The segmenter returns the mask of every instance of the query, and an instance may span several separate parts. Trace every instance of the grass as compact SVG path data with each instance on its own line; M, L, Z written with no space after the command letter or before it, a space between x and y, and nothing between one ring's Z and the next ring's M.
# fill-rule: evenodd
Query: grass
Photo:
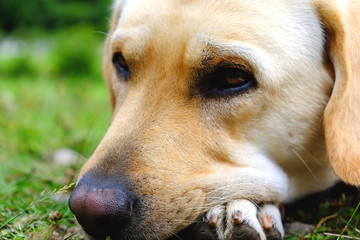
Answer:
M69 228L74 222L65 202L59 203L43 196L53 195L59 189L75 181L75 173L78 172L80 166L91 153L104 134L109 122L110 116L105 86L101 81L88 84L89 79L70 78L66 80L59 81L39 79L29 79L24 77L19 79L7 79L0 84L1 107L0 126L0 146L1 150L0 157L0 184L1 188L0 205L0 223L9 223L1 227L0 236L4 239L16 239L28 236L55 223L48 216L54 211L58 211L65 216L58 224L64 223ZM73 149L83 156L77 163L70 166L58 166L53 163L51 157L55 151L65 147ZM44 191L52 194L39 194ZM15 216L17 217L9 222Z
M7 54L1 55L0 60L0 184L0 239L65 239L77 231L77 227L74 223L74 218L67 206L67 201L56 200L54 196L65 197L68 193L67 188L71 189L77 173L86 158L90 156L105 132L110 120L110 112L106 88L101 76L101 50L102 37L98 34L92 32L85 28L73 43L65 38L70 32L56 33L51 37L43 36L39 39L18 39L12 40L21 47L10 49ZM71 148L82 156L77 162L66 166L53 164L52 156L54 152L63 148ZM86 58L80 66L79 73L75 73L75 67L78 61L77 56L73 59L71 55L59 48L73 47L77 49L77 53ZM45 49L39 52L38 43L45 43ZM94 38L84 44L79 40L90 37ZM71 239L80 238L81 234L75 234ZM77 32L74 28L70 33Z
M8 37L4 39L16 45L8 48L6 54L0 55L0 210L0 239L82 239L73 216L68 209L66 199L76 179L76 175L86 158L90 156L105 132L110 120L110 112L107 92L101 76L101 45L103 37L86 27L75 27L66 31L49 34L42 34L28 37L24 40L20 37ZM356 209L360 200L354 193L345 193L332 198L316 197L317 201L312 201L300 206L293 207L285 221L301 221L317 226L313 232L286 235L287 240L304 239L343 239L359 237L360 212ZM55 164L52 159L53 152L63 148L71 148L82 156L76 162L65 166Z
M109 122L110 116L105 86L101 81L88 84L89 79L70 78L62 81L56 81L40 79L29 79L25 77L19 79L8 79L0 84L1 105L0 128L0 184L1 188L0 201L0 221L1 229L0 236L4 239L21 239L41 231L41 235L48 236L44 231L55 224L49 215L55 211L65 215L57 224L65 228L73 226L74 220L67 207L67 202L57 202L48 198L64 186L73 183L80 167L96 146L105 132ZM55 151L65 147L73 149L83 156L77 163L69 166L54 165L51 158Z
M314 226L314 230L310 233L289 234L286 239L290 240L301 239L309 239L313 240L318 239L359 239L360 235L359 225L360 223L360 211L359 213L360 199L359 190L354 187L345 186L344 184L338 184L329 191L311 196L287 207L287 216L285 220L290 223L296 221L300 221L310 223Z

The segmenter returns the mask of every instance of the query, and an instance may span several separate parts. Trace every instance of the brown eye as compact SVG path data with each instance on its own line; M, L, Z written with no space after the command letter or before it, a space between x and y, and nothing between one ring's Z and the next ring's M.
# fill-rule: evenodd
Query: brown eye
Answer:
M206 78L203 82L202 80L203 90L206 97L227 97L235 95L244 93L251 89L256 87L257 83L252 73L243 68L231 67L221 68L216 70L212 73L206 77Z
M115 52L113 56L113 63L115 66L118 74L123 77L127 79L129 76L129 70L128 66L124 57L120 52Z
M224 72L224 80L225 80L228 87L236 87L244 85L248 83L250 79L248 76L248 73L242 70L234 69L226 69Z

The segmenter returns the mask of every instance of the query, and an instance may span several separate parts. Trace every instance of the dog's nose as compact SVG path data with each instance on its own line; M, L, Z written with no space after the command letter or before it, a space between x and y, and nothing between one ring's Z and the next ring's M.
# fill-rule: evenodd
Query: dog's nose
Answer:
M80 181L72 193L69 200L69 206L79 222L87 233L95 237L102 238L109 236L114 236L130 222L132 216L134 200L129 196L124 188L111 183L92 184L87 177L85 181Z

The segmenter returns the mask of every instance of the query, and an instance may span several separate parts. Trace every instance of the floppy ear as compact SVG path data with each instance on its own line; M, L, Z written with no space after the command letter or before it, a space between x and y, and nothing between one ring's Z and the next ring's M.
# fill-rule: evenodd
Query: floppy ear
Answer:
M333 91L325 111L324 118L324 125L326 145L328 157L331 165L338 177L349 184L360 185L360 0L331 1L327 0L315 0L316 6L322 20L326 32L327 46L327 53L333 65L335 73L335 81Z

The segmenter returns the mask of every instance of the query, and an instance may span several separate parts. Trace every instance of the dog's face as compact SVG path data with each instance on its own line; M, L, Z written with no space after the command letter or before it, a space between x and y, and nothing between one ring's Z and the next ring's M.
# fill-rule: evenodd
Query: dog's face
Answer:
M330 98L336 72L325 51L325 32L315 7L307 1L256 1L225 0L167 1L159 0L145 1L125 0L115 2L114 16L104 53L104 74L109 88L114 111L111 124L104 138L93 155L83 167L74 199L70 205L87 232L98 237L107 235L127 239L164 239L181 230L200 217L213 206L237 199L250 199L256 202L275 202L286 201L324 188L332 184L335 178L326 156L323 126L324 110ZM118 226L110 229L93 211L118 215L107 209L118 208L122 216L115 216L111 223Z

